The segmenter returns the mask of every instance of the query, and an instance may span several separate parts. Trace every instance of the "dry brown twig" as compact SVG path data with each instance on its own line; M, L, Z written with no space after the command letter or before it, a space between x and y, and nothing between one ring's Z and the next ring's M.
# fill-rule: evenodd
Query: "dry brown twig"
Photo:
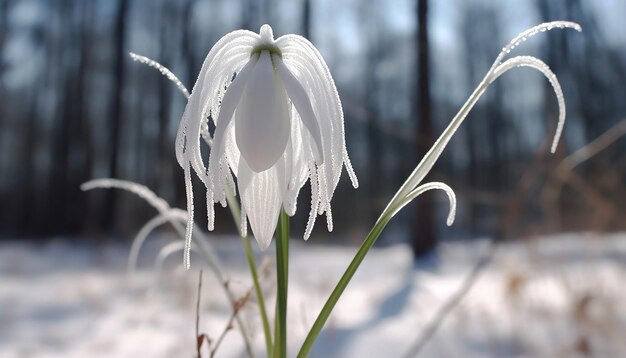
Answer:
M603 231L611 222L616 223L623 228L626 219L619 208L599 190L574 171L577 166L593 157L621 138L626 134L626 119L621 121L606 131L594 140L579 149L561 161L557 167L552 170L554 174L551 178L551 183L545 186L541 196L543 198L544 208L550 212L556 212L556 204L565 185L569 186L581 194L592 210L595 225L597 230Z
M200 315L200 306L202 282L202 270L200 270L198 286L198 292L196 304L196 324L195 328L196 338L196 350L197 358L201 358L202 356L201 349L204 342L206 342L209 352L209 357L213 358L220 346L227 333L234 328L235 321L243 308L250 300L254 287L249 288L244 295L233 303L232 311L226 326L214 344L212 339L206 334L199 331ZM229 290L228 283L227 281L224 285L226 290Z
M196 340L197 358L201 358L201 348L205 338L209 343L209 337L204 334L199 334L200 312L200 302L201 298L202 280L202 276L203 272L202 270L199 271L198 290L196 305L196 319L195 328Z
M591 142L576 151L564 159L556 169L567 169L571 170L578 165L594 156L625 135L626 135L626 118L615 125Z
M210 357L213 358L227 333L229 331L234 327L234 322L237 316L242 309L250 299L253 291L253 287L251 287L244 296L239 299L235 301L231 315L226 326L212 348L209 342L210 353Z

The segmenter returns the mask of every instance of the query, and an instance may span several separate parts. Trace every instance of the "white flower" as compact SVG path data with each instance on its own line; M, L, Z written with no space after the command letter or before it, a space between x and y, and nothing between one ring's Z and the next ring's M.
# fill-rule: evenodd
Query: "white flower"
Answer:
M274 40L271 27L263 24L259 34L243 30L234 31L221 38L210 51L205 60L188 102L179 127L176 143L177 160L185 172L189 218L193 217L193 202L190 167L206 185L209 229L214 229L214 203L219 202L226 206L226 191L235 187L230 171L236 177L242 212L242 234L245 235L248 219L255 237L263 250L269 246L277 223L281 207L291 216L295 214L298 192L310 177L312 191L311 210L304 238L309 238L317 214L326 214L328 230L332 230L332 218L330 202L344 165L355 189L358 183L350 163L345 145L342 107L335 85L325 62L315 47L305 38L295 35L286 35ZM207 167L201 155L201 137L206 130L208 118L213 119L216 127ZM188 237L192 233L188 224Z

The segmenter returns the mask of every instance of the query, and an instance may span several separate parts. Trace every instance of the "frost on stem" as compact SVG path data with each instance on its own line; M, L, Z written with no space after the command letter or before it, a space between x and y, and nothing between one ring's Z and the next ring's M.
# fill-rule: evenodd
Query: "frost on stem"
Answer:
M140 55L130 52L129 55L133 60L147 65L157 70L175 84L177 88L181 91L185 98L189 98L190 95L187 89L184 85L169 69L157 62L145 56Z
M555 151L564 126L566 111L563 93L557 77L543 61L531 56L518 56L502 62L511 51L529 38L539 33L557 28L562 29L569 28L581 31L580 25L574 22L562 21L555 21L538 25L521 33L502 49L496 58L491 68L451 122L394 196L381 216L379 222L385 215L397 213L397 208L402 207L415 197L413 193L420 188L420 183L432 168L435 163L460 125L467 116L473 107L491 83L510 69L523 66L534 68L543 74L549 81L557 98L559 109L559 119L552 145L552 152Z
M452 225L455 219L456 213L456 197L454 192L447 184L440 182L430 182L419 186L413 190L401 201L397 204L389 214L391 217L395 216L398 212L416 198L427 191L436 189L441 190L445 192L448 198L450 206L446 222L448 226Z
M185 237L185 248L183 252L183 264L187 270L190 266L191 239L193 223L192 220L194 211L193 204L193 194L190 186L191 184L190 163L187 163L187 165L184 169L186 188L188 199L187 211L188 215L186 232ZM157 70L171 81L183 95L187 99L189 99L190 95L189 91L179 79L167 68L158 62L147 57L131 52L128 54L133 60L147 65ZM206 142L208 146L212 146L212 140L208 128L208 122L204 121L200 128L200 137ZM212 228L212 215L209 215L209 227Z
M186 223L187 217L187 213L181 209L173 208L175 209L170 209L163 213L160 213L148 221L140 230L135 237L132 242L128 260L128 271L133 274L137 268L137 264L140 251L147 237L158 227L168 223L179 222Z
M456 205L456 199L452 190L446 184L434 182L420 185L435 163L464 119L491 83L499 76L510 69L519 66L528 66L536 69L543 73L550 81L559 101L560 115L560 122L555 136L554 147L561 133L563 121L565 117L565 108L561 89L555 76L543 62L535 58L527 56L519 56L503 63L500 61L514 48L535 34L555 28L572 28L580 31L580 25L571 22L558 21L539 25L525 31L513 39L509 45L505 46L486 75L443 132L394 196L380 216L357 253L323 307L307 336L297 357L305 357L309 352L338 300L369 251L373 246L386 225L395 214L415 198L427 190L440 189L445 191L450 202L450 210L448 215L447 224L452 224L455 215Z
M189 91L179 79L169 69L158 62L148 57L131 52L130 51L129 55L133 60L140 63L145 64L157 70L172 82L182 94L187 100L190 95ZM201 136L207 145L211 146L212 142L208 127L208 123L206 120L201 127Z
M168 222L173 225L180 235L185 234L184 264L188 265L191 247L191 239L193 233L197 233L197 237L201 238L199 244L203 249L203 253L218 276L223 277L222 268L213 248L205 237L201 236L199 231L193 223L186 233L180 222L188 223L189 216L187 212L176 208L172 209L165 200L159 197L147 187L130 181L115 179L105 178L103 179L95 179L82 184L80 188L84 191L96 189L107 189L112 188L121 189L135 194L145 200L159 212L159 215L146 223L135 238L131 250L131 254L129 258L129 269L135 268L136 263L136 259L134 255L138 255L140 249L147 235L158 226Z
M128 261L128 273L135 273L137 266L138 259L140 250L147 237L158 227L165 224L169 222L170 218L167 216L162 214L158 214L158 215L149 220L140 230L135 237L132 242L131 247L129 254Z
M86 182L81 185L81 190L86 191L100 188L101 189L107 189L112 188L121 189L137 195L143 199L160 212L166 212L170 207L166 201L159 197L146 186L129 181L109 178L104 178L102 179L96 179Z
M494 62L490 71L496 66L500 64L503 58L518 46L527 40L531 37L541 32L545 32L557 28L562 29L569 28L573 29L579 32L583 30L580 25L574 22L566 21L554 21L541 24L524 31L511 40L501 51Z
M511 69L517 67L530 67L535 69L542 73L549 81L552 87L557 99L559 111L558 123L551 147L551 152L555 153L564 125L566 114L566 110L564 96L560 84L556 75L551 70L547 64L537 58L530 56L517 56L506 61L494 69L490 84L494 81L501 75Z

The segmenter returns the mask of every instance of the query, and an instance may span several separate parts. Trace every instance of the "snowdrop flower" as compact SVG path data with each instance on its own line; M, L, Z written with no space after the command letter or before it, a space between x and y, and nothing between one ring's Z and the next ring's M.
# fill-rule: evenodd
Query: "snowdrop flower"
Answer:
M176 141L176 153L178 162L185 172L189 219L187 235L189 240L193 216L193 199L191 181L191 168L206 186L209 230L214 226L214 203L220 202L225 207L227 192L234 189L235 185L231 172L237 179L237 187L241 202L242 234L245 235L248 220L261 249L269 247L282 207L290 217L295 213L298 193L306 181L310 179L312 192L311 209L304 239L309 237L317 215L326 214L328 230L332 230L332 216L330 202L344 165L355 189L358 183L349 160L345 145L342 107L335 85L325 62L316 48L305 38L295 35L285 35L275 40L270 25L262 25L259 34L244 30L234 31L221 38L209 52L191 94L180 124ZM201 138L208 128L208 117L215 122L215 129L207 167L202 157Z

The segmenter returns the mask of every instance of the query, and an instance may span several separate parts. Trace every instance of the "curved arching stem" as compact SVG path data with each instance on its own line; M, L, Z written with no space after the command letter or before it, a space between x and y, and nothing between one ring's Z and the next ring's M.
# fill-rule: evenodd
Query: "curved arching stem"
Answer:
M373 246L380 234L394 215L416 197L428 190L435 189L443 189L448 196L451 206L447 222L452 223L456 206L456 201L453 191L446 185L442 183L430 183L419 186L424 177L428 174L463 121L492 82L502 74L514 67L527 66L537 69L547 77L552 85L559 101L560 118L565 116L565 107L561 89L556 77L542 61L530 56L519 56L500 64L501 60L515 47L528 38L538 33L555 28L572 28L580 31L580 25L571 22L557 21L539 25L523 32L512 40L498 55L491 68L440 136L399 189L378 218L374 226L364 241L323 307L307 336L297 357L306 357L334 307L367 253ZM562 129L561 119L553 144L554 150Z

